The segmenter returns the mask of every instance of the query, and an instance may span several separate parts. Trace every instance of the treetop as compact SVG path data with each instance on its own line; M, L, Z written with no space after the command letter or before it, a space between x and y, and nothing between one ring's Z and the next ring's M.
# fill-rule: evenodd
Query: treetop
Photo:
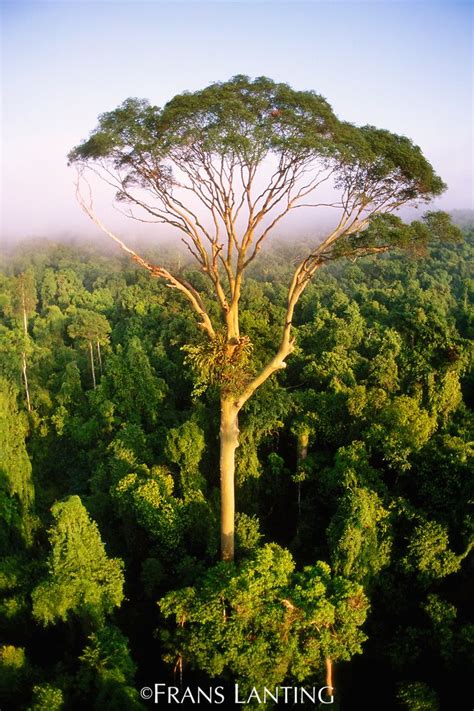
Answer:
M281 160L302 164L317 159L322 160L325 168L330 163L336 164L340 180L344 183L351 177L351 186L363 190L367 183L383 181L386 189L398 190L400 200L432 197L441 193L446 187L418 148L408 138L367 125L360 128L338 119L326 99L313 91L298 91L284 83L277 83L266 77L258 77L253 80L243 75L238 75L225 82L216 82L199 91L179 93L162 108L151 105L146 99L128 98L118 108L99 116L99 123L88 139L76 146L69 154L70 162L104 160L112 162L116 169L127 169L129 182L148 183L152 177L157 181L171 180L170 172L162 163L167 160L179 163L198 161L203 164L218 157L249 168L255 167L271 153Z

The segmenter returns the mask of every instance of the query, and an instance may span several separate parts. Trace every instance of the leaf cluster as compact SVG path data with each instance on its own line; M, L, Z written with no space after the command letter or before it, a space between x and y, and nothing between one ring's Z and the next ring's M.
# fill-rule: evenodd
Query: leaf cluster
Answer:
M165 617L175 616L178 626L173 635L172 649L177 650L191 666L205 670L212 677L229 672L246 688L263 684L269 686L283 682L287 675L302 681L312 674L321 674L326 656L336 659L347 659L360 650L364 636L360 629L367 612L368 604L361 587L341 577L333 576L328 565L321 561L297 573L290 552L274 544L267 544L253 553L252 557L237 565L233 563L221 563L208 571L198 586L169 593L157 603Z
M186 353L185 362L192 367L196 377L196 384L193 391L196 396L203 393L210 386L217 387L223 392L237 395L250 380L251 372L251 358L253 347L248 337L242 337L235 343L229 343L225 334L222 330L216 334L214 338L195 345L186 345L181 349Z
M100 625L106 615L123 602L123 564L121 560L108 558L98 530L97 524L90 520L86 510L78 496L71 496L65 501L56 503L52 508L54 523L49 532L51 551L48 560L48 576L32 591L33 616L45 625L51 624L58 620L66 621L72 613Z

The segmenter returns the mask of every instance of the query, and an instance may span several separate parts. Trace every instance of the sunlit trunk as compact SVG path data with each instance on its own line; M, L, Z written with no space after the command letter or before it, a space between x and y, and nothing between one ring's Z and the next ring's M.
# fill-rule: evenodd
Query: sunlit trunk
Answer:
M325 662L326 668L326 684L328 696L332 695L334 691L333 682L333 663L330 658L326 658Z
M103 372L101 355L100 344L98 340L96 343L96 345L98 358L99 368L101 376L102 376Z
M31 412L31 405L27 373L27 367L26 354L23 350L22 357L22 372L25 389L26 399L28 412ZM26 340L28 337L28 324L26 308L24 289L22 284L22 304L23 326L24 334Z
M92 377L93 383L93 388L96 389L96 382L95 369L93 351L92 343L89 341L90 364L91 368Z
M22 363L22 373L25 389L27 408L28 412L32 411L31 410L31 405L29 389L28 383L27 372L26 354L23 351L22 358L23 362Z
M25 305L23 305L23 326L25 337L28 333L28 326L27 315Z
M239 431L238 426L238 411L232 399L221 397L220 451L221 502L221 559L227 562L234 559L235 486L234 482L235 472L235 453L238 446Z

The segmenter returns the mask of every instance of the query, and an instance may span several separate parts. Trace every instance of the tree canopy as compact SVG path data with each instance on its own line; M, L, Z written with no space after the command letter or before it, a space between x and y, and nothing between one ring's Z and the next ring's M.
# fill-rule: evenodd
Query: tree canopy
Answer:
M78 496L72 496L63 502L57 502L52 508L54 524L49 533L51 551L48 561L48 574L45 580L36 587L32 594L34 616L45 625L50 624L57 620L66 620L71 613L77 614L87 621L101 622L105 614L112 611L115 606L119 606L123 599L123 575L121 561L108 558L96 524L90 520L86 510Z
M242 270L254 259L267 235L289 211L311 205L337 207L339 224L318 250L304 261L305 274L312 274L320 254L329 259L334 242L342 236L358 235L376 214L388 215L409 201L429 201L446 188L420 150L408 138L370 126L357 127L338 119L325 99L312 91L300 91L262 76L254 80L240 74L225 82L215 83L198 92L177 95L161 109L144 100L130 98L113 111L102 114L92 136L69 152L69 162L91 167L116 189L117 200L142 209L137 215L129 207L128 216L165 223L177 228L203 272L210 278L221 307L226 314L239 297ZM191 287L162 269L155 272L185 293L203 319L203 326L212 337L213 329L204 312L202 301ZM313 198L316 189L330 179L338 191L330 203ZM402 224L395 219L389 222L378 250L402 239L395 228ZM349 252L354 255L377 249L373 244L354 241ZM270 177L261 178L259 171L270 166ZM92 205L83 200L84 208L91 213ZM220 269L226 274L226 284L222 280ZM377 229L385 224L379 220Z
M182 666L183 684L224 684L238 678L242 688L273 680L288 684L322 685L328 658L336 663L334 681L342 709L366 691L366 680L375 670L384 683L380 694L384 708L461 705L468 694L472 667L472 625L469 594L472 527L468 510L474 495L472 476L472 379L469 371L473 331L469 268L472 261L472 234L466 231L464 244L433 240L425 258L401 251L376 261L370 258L328 265L304 292L293 321L298 343L281 376L262 385L242 412L236 472L237 501L235 562L217 563L219 506L217 386L200 389L185 362L191 354L183 346L202 346L202 337L183 309L182 297L148 274L113 256L66 246L25 247L7 264L22 274L31 266L39 298L29 317L29 377L33 410L28 413L21 391L21 360L12 345L19 323L7 305L17 278L8 268L2 277L0 365L12 384L2 384L4 472L0 596L0 699L9 707L38 709L113 704L122 709L137 708L140 681L157 675L173 684ZM293 258L304 246L287 249L282 243L250 268L241 305L241 323L252 342L255 371L270 357L286 304L285 280L289 280ZM107 322L102 374L95 390L91 388L89 356L68 331L81 308L101 315Z

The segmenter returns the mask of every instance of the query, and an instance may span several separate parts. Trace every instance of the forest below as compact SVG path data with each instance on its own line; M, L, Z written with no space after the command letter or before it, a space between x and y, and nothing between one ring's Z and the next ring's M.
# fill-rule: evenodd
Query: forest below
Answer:
M284 370L268 379L242 410L236 465L236 556L233 562L219 562L219 438L218 393L194 367L200 332L181 296L122 255L86 246L42 242L24 243L4 258L0 278L0 709L135 709L155 707L140 698L140 688L160 682L186 686L239 685L243 691L276 685L323 686L327 656L334 661L335 704L329 708L422 711L471 709L474 641L472 555L474 528L472 516L473 380L472 372L474 227L463 225L463 243L431 245L427 255L415 257L400 252L331 264L319 271L302 296L295 313L296 346ZM241 302L241 326L251 341L255 369L267 362L279 337L288 285L299 248L280 244L264 251L248 270ZM168 251L168 260L205 294L208 282L190 268L183 253Z

